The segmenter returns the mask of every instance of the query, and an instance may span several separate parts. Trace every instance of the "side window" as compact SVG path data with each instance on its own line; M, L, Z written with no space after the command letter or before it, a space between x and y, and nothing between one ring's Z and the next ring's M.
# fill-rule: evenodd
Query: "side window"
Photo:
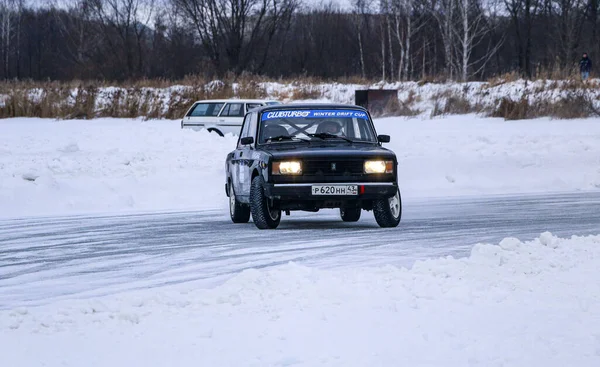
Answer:
M222 111L220 115L221 117L226 116L228 116L229 111L230 107L230 104L226 104Z
M224 103L197 103L191 110L188 115L189 116L194 117L217 116L220 110Z
M258 114L255 112L248 114L249 120L247 136L251 136L255 138L256 141L257 137L256 139L257 123L257 118Z
M243 104L241 103L229 103L225 108L221 116L226 117L243 117L244 115Z
M243 122L243 123L238 141L238 148L242 148L243 147L240 142L242 138L254 135L253 126L255 127L256 125L254 122L254 117L252 117L256 114L247 114Z
M218 116L220 111L224 104L225 103L215 103L209 116Z

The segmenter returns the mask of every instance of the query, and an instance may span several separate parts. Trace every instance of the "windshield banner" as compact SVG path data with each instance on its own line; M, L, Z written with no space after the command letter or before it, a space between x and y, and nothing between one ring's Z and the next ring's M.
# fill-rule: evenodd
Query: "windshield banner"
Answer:
M282 110L278 111L272 111L262 114L262 121L268 120L286 118L337 118L335 117L353 118L368 119L368 116L365 112L356 110Z

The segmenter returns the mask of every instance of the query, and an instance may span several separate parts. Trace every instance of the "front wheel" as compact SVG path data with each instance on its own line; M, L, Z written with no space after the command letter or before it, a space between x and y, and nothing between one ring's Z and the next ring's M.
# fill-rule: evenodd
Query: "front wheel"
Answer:
M386 227L397 227L400 222L402 213L402 203L399 189L395 195L387 199L376 200L373 207L374 215L376 221L380 227L388 228Z
M262 176L258 174L252 181L250 195L250 205L252 217L256 227L260 229L273 229L278 227L281 219L281 210L274 209L269 205L269 201L264 192L264 180Z

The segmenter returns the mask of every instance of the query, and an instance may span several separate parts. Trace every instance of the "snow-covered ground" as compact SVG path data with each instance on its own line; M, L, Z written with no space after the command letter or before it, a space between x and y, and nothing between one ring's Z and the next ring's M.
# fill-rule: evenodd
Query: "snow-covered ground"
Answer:
M600 236L558 238L547 232L532 242L522 242L508 233L500 243L474 245L467 259L447 257L420 261L406 268L397 265L363 266L330 254L322 260L343 263L325 269L292 263L242 271L224 281L217 268L213 281L183 283L82 299L72 295L35 306L23 305L0 311L0 365L13 367L50 366L380 366L600 366ZM152 121L111 119L58 121L35 119L0 120L0 217L12 217L57 214L195 209L220 209L227 213L223 171L226 153L232 150L237 139L180 129L177 121ZM510 122L467 115L430 120L394 118L376 120L378 131L393 136L389 146L399 157L404 200L470 195L600 190L600 119L557 121L544 119ZM82 273L46 281L31 272L55 271L52 266L76 267L93 262L94 269L123 267L137 261L150 268L171 250L182 269L164 269L166 276L199 269L207 271L222 263L202 264L202 251L230 254L234 262L253 264L247 253L251 247L238 249L233 242L224 249L206 246L207 240L192 231L194 252L174 248L173 242L160 243L168 252L146 253L142 238L136 251L121 251L91 239L80 247L61 224L49 230L54 237L49 243L33 222L10 222L0 233L9 235L14 244L0 250L2 273L8 276L0 293L20 286L78 288L89 278L90 268L78 269ZM47 251L64 256L59 265L27 260ZM431 240L421 246L442 247L444 240ZM359 228L359 238L368 240L372 233ZM27 226L27 236L14 232L18 226ZM408 251L387 243L385 251ZM397 229L398 243L406 239L402 228ZM277 240L277 232L268 232L273 237L261 245ZM313 248L326 247L327 238ZM317 251L307 246L305 256ZM102 232L106 229L93 227L89 230Z
M135 292L90 300L71 300L43 306L0 311L0 339L3 366L18 367L45 366L320 366L535 366L599 366L600 359L600 236L560 238L544 232L537 240L525 243L508 237L499 244L482 244L474 246L469 257L461 259L445 258L419 261L411 269L388 267L321 270L290 264L264 270L244 271L221 285L208 289L197 288L192 284Z
M237 137L227 136L223 138L201 131L181 130L178 121L117 119L75 120L27 119L0 119L0 217L57 214L195 209L226 209L227 202L224 191L224 166L226 154L235 147ZM600 183L600 119L592 119L564 121L544 119L517 121L506 121L468 115L428 119L383 118L376 121L378 132L390 134L393 140L387 146L397 153L400 164L400 183L404 199L467 195L522 193L540 193L555 191L599 190Z

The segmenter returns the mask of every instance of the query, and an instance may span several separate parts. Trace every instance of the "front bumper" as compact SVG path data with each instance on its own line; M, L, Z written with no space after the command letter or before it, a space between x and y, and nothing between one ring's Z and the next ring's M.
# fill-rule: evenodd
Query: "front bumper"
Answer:
M396 182L347 182L343 183L311 183L289 184L265 184L265 195L271 199L286 201L290 200L295 201L305 201L342 200L352 201L361 200L372 200L389 198L397 194L398 186ZM358 195L313 195L311 190L313 185L358 185Z

